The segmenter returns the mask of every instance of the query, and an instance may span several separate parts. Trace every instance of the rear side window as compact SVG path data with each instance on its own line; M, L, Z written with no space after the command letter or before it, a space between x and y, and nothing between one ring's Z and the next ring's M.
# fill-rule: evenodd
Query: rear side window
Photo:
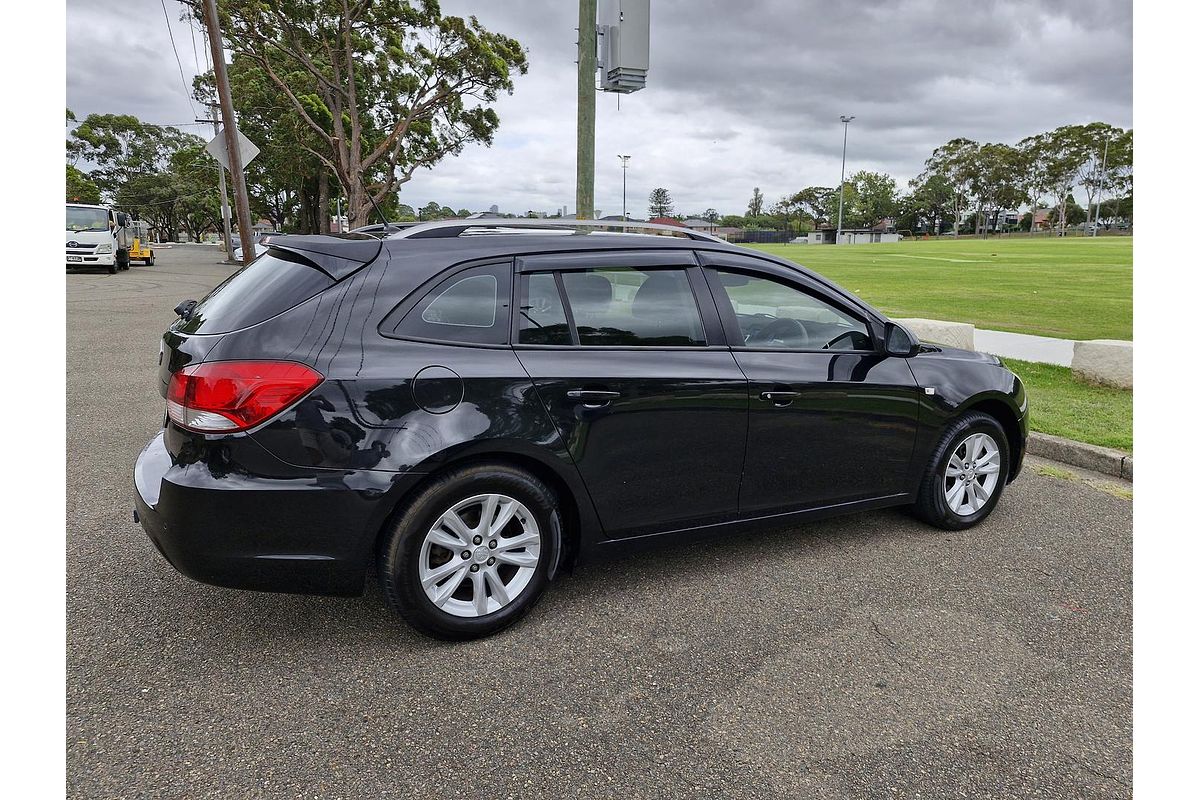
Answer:
M326 273L298 257L291 257L283 251L272 250L237 272L213 289L195 308L191 317L179 327L180 332L212 334L229 332L255 324L290 309L333 285L335 281Z
M519 342L523 344L556 345L570 345L573 341L554 273L533 273L522 276L522 293L519 320Z
M643 270L623 268L562 271L561 278L581 346L704 346L705 342L701 318L685 271L681 269Z
M508 312L511 281L511 265L499 264L477 267L460 271L444 279L406 311L403 305L396 311L404 314L396 323L391 314L380 327L385 335L455 343L502 344L507 343L509 319Z

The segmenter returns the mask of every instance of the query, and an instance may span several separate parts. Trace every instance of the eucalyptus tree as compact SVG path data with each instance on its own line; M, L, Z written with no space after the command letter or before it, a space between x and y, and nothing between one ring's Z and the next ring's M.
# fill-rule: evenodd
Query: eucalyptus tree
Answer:
M274 88L279 100L302 122L311 140L298 139L297 146L318 160L344 188L350 225L364 224L374 204L394 198L395 191L419 169L429 168L472 143L491 144L500 119L492 107L500 92L512 92L514 75L527 72L526 51L516 39L486 30L475 17L442 16L439 5L431 0L228 0L218 6L225 37L235 56L254 62ZM198 15L198 0L185 0Z
M90 114L70 133L66 155L72 164L82 161L95 165L88 175L105 197L110 198L134 177L150 175L165 169L172 153L199 138L174 128L145 123L134 116L122 114Z
M1097 122L1079 128L1080 147L1087 153L1087 160L1081 169L1079 184L1088 199L1085 205L1090 222L1095 201L1101 192L1110 196L1122 196L1128 188L1131 180L1132 160L1132 131Z
M956 236L959 231L959 226L972 200L971 185L978 167L978 158L979 146L977 142L964 138L956 138L937 148L925 163L925 169L919 179L926 180L935 175L943 178L951 193L951 211L953 219L953 230Z

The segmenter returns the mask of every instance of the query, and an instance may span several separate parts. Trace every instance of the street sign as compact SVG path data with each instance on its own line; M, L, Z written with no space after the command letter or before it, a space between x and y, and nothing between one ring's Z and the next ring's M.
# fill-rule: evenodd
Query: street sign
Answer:
M225 169L229 169L228 156L225 133L223 129L204 147ZM242 167L245 168L260 152L259 148L243 134L239 130L238 135L239 149Z

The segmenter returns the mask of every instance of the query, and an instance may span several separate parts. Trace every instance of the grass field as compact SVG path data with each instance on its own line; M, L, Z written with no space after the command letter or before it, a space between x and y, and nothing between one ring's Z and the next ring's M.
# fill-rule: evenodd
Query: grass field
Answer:
M1020 377L1025 385L1030 404L1031 429L1096 445L1132 451L1133 443L1132 418L1133 392L1126 390L1091 385L1073 378L1070 368L1004 358L1005 365Z
M917 240L898 243L840 246L802 245L746 245L802 264L846 287L891 316L931 318L974 323L976 327L1069 339L1132 339L1132 236L1058 239Z

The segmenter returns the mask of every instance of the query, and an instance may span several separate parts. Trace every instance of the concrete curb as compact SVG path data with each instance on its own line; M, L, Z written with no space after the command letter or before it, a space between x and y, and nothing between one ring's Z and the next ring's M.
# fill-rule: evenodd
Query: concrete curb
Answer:
M1057 461L1101 473L1132 480L1133 474L1133 456L1119 450L1096 446L1042 433L1030 432L1028 439L1028 452L1033 455Z

